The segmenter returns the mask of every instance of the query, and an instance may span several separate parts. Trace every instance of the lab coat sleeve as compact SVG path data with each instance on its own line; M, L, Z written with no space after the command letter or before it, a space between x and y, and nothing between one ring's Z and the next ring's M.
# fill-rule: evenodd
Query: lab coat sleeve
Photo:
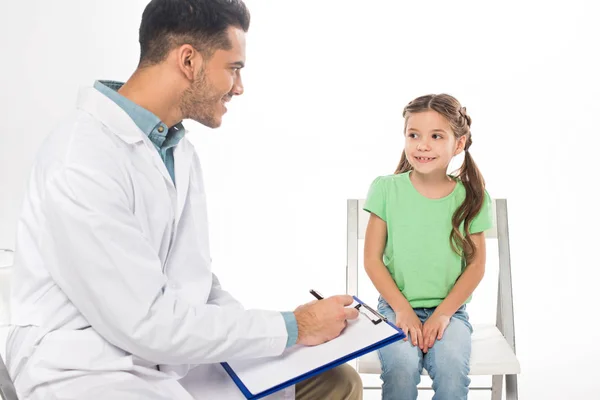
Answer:
M133 212L130 200L132 190L126 174L112 160L102 165L115 165L110 172L97 167L81 164L62 166L46 179L42 210L45 221L40 247L50 273L59 286L87 320L107 341L133 354L158 364L201 364L279 355L284 351L288 336L282 314L274 311L246 310L240 307L221 307L236 302L222 289L214 277L210 303L195 307L168 287L160 260L149 242L145 237Z
M243 308L242 304L238 301L228 292L222 289L221 285L217 277L213 272L212 277L212 285L210 294L207 303L223 307L231 307L244 309Z

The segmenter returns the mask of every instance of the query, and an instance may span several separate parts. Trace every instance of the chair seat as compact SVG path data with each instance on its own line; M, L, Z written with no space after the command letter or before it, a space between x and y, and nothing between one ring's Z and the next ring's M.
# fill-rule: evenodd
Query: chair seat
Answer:
M474 331L472 337L472 351L470 363L470 375L511 375L520 373L520 365L515 355L510 346L502 334L495 325L473 325ZM357 368L359 373L372 374L381 374L381 368L380 363L376 350L359 358L357 362ZM428 373L424 369L423 376Z

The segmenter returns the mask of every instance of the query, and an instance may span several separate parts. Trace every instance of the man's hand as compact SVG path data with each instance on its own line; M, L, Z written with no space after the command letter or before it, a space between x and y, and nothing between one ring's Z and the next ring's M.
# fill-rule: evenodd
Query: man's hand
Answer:
M358 310L344 307L351 305L354 301L352 297L348 295L340 295L312 302L298 307L294 312L298 326L298 344L309 346L318 345L336 338L346 326L348 319L356 319L359 314Z
M441 340L443 336L445 330L449 324L451 318L445 315L437 314L434 312L425 322L423 326L423 337L424 343L423 352L426 353L434 344L436 340Z

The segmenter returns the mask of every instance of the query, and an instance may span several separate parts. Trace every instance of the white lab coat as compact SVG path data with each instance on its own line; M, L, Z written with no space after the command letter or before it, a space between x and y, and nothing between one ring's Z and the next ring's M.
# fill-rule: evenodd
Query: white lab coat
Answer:
M285 324L280 312L245 309L222 288L211 270L205 194L199 160L193 146L184 137L175 149L176 188L154 145L118 105L92 87L81 90L75 113L55 130L43 144L34 165L17 233L17 247L11 299L12 325L7 347L7 365L22 399L84 398L88 400L103 399L243 399L242 395L218 363L222 361L280 355L288 339ZM277 395L293 398L293 389Z

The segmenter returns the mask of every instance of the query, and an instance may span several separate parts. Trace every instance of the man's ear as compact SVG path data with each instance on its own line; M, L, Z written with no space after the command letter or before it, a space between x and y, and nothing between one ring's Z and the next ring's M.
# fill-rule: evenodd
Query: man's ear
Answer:
M456 147L454 154L455 156L458 155L464 150L466 142L467 137L465 134L458 139Z
M194 47L188 44L184 44L175 50L176 52L177 61L180 71L185 75L188 80L193 81L197 75L198 72L201 68L203 61L202 55L194 49Z

